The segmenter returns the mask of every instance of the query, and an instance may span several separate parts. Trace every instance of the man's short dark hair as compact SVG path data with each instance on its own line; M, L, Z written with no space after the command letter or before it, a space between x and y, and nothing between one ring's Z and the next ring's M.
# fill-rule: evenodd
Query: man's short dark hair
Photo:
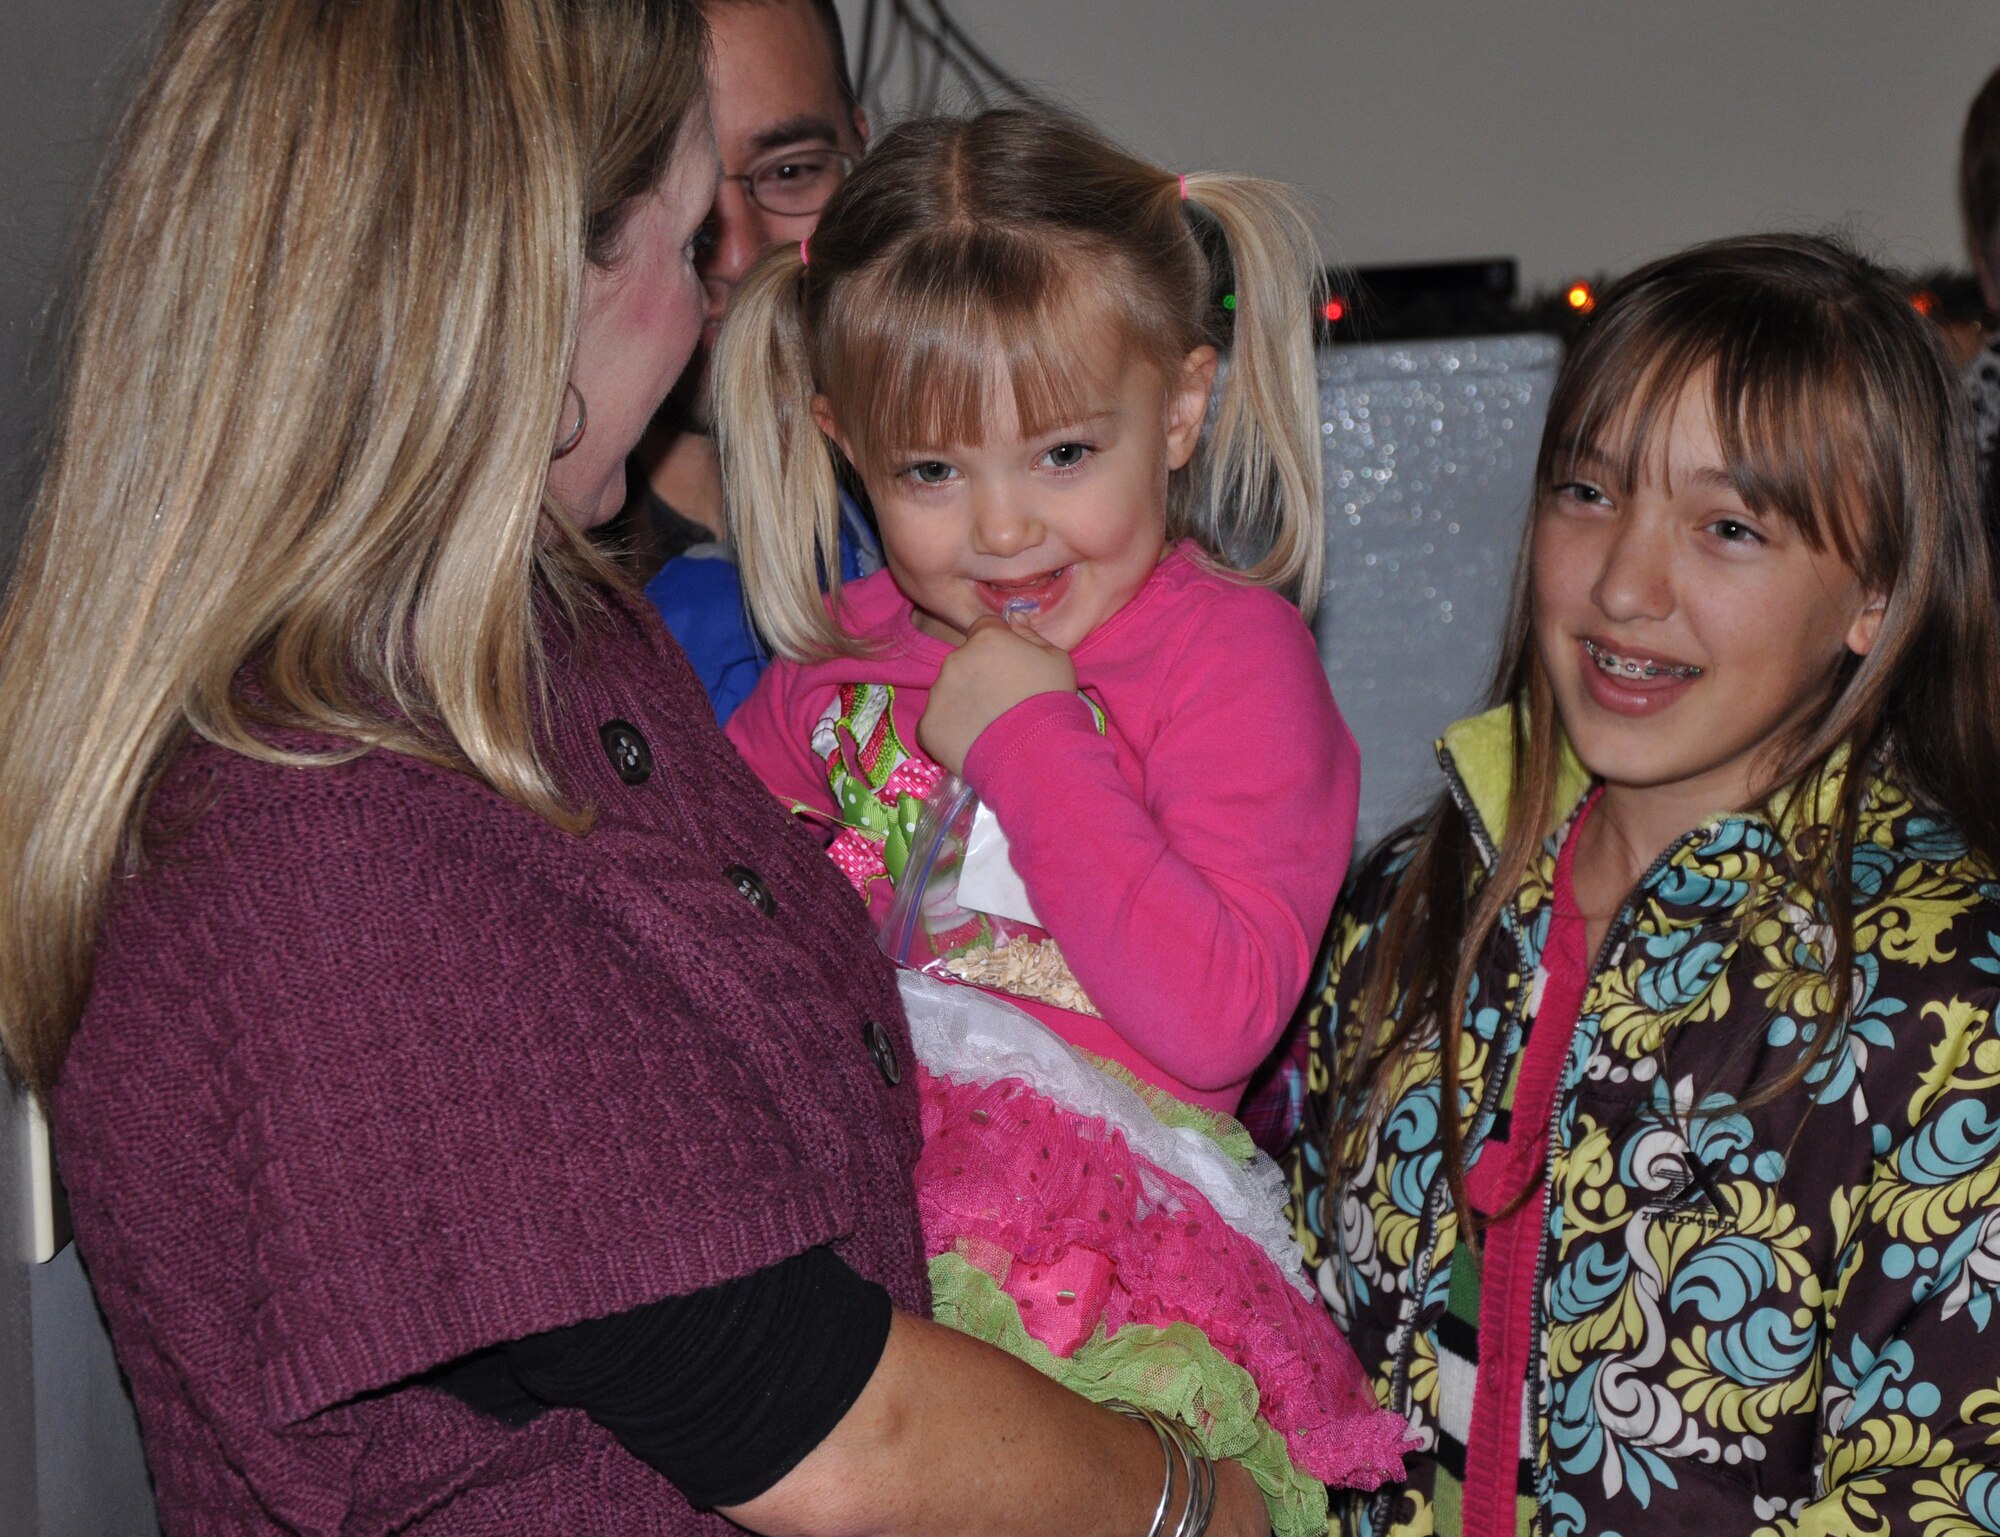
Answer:
M1975 97L1968 112L1961 141L1960 170L1960 201L1968 242L1988 284L2000 284L2000 69L1994 70Z
M804 0L819 22L827 39L837 81L843 101L851 112L859 104L848 60L843 25L833 0ZM785 0L699 0L705 11L722 5L757 3L785 3Z
M819 19L827 37L843 99L850 110L858 104L847 53L842 22L833 0L810 0L813 11Z

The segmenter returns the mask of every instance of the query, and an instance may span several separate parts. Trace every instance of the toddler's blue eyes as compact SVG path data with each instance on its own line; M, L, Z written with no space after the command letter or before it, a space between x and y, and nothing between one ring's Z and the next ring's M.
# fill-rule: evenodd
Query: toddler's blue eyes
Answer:
M901 477L919 486L939 487L962 479L961 471L950 462L934 460L910 461L899 473ZM1041 467L1062 471L1074 469L1084 462L1095 451L1093 444L1078 442L1058 444L1044 451L1038 462Z

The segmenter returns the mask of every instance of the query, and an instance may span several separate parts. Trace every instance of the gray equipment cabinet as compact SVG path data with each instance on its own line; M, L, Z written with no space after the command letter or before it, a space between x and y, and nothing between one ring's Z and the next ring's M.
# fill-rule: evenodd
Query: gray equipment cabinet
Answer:
M1482 704L1510 594L1513 564L1531 494L1534 459L1562 347L1551 335L1343 346L1322 351L1319 368L1326 507L1324 584L1315 629L1323 664L1363 758L1358 853L1426 803L1441 787L1431 746L1444 727Z

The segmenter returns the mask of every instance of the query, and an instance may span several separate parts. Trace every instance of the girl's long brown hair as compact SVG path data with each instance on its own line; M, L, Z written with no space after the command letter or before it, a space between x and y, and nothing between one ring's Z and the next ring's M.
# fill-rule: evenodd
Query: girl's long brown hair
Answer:
M148 790L187 730L249 756L290 763L262 728L277 722L452 765L562 826L580 823L539 759L532 728L544 671L533 595L573 610L604 571L545 501L586 262L614 265L626 210L656 182L701 91L705 30L691 0L180 0L101 175L65 344L66 364L26 538L0 627L0 1033L10 1070L39 1091L52 1086L83 1003L107 887L122 853L134 854Z
M1797 831L1801 880L1833 936L1825 959L1836 1019L1850 1007L1852 942L1851 853L1876 764L1921 805L1951 821L1980 855L2000 859L2000 584L1996 584L1994 534L1978 513L1968 416L1958 381L1935 336L1890 274L1832 239L1774 234L1711 242L1653 263L1614 286L1561 367L1534 475L1537 511L1586 449L1610 463L1612 479L1635 484L1689 382L1705 379L1723 458L1747 507L1789 518L1814 548L1831 548L1887 606L1869 655L1846 661L1817 710L1772 751L1765 803L1781 821L1814 804L1842 748L1850 765L1830 818ZM1353 1091L1340 1095L1327 1166L1335 1185L1352 1175L1398 1071L1420 1050L1440 1051L1444 1169L1459 1210L1466 1212L1459 1060L1463 1016L1479 960L1559 814L1555 799L1564 742L1549 679L1533 641L1529 565L1533 518L1516 569L1513 598L1490 705L1513 705L1513 794L1497 848L1478 848L1474 829L1449 793L1398 833L1408 859L1378 933L1363 950ZM1818 1045L1741 1103L1766 1103L1794 1090L1838 1031L1820 1030Z
M1283 186L1222 171L1174 175L1129 155L1077 120L1047 108L1008 108L965 119L913 120L885 135L826 210L805 251L789 243L768 253L737 288L716 351L717 424L731 526L751 607L778 653L799 659L853 650L822 597L822 575L837 581L839 516L833 455L811 414L818 393L859 457L980 440L996 363L1006 376L1023 430L1031 434L1082 414L1075 344L1094 330L1111 329L1171 380L1194 348L1229 343L1230 365L1202 451L1170 488L1168 537L1192 537L1218 559L1289 595L1309 614L1318 596L1321 554L1321 471L1312 314L1322 266L1305 209ZM1196 220L1210 221L1226 254L1235 303L1226 311Z

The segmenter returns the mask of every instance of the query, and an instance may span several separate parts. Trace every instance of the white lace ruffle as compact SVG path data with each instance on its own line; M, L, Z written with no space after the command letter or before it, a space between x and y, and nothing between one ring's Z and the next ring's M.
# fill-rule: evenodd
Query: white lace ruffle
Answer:
M1286 1209L1287 1187L1281 1169L1262 1151L1247 1165L1239 1164L1199 1130L1164 1125L1130 1086L1100 1071L1039 1020L992 994L905 968L898 974L916 1056L933 1074L959 1083L980 1085L1016 1078L1067 1111L1101 1120L1122 1133L1135 1156L1198 1189L1224 1221L1263 1248L1286 1281L1304 1296L1314 1295ZM1166 1194L1163 1188L1147 1192L1157 1200Z

